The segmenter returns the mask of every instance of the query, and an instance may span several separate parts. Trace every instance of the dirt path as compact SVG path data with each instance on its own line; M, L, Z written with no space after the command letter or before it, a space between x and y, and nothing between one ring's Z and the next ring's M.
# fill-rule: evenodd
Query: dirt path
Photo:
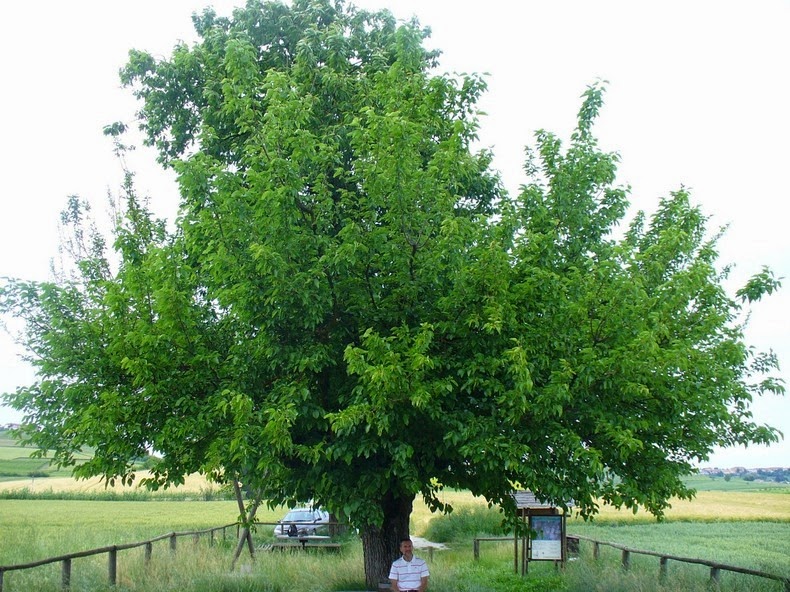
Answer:
M420 537L412 536L411 538L414 548L419 549L427 548L444 549L448 548L444 544L440 543L431 542L424 538Z

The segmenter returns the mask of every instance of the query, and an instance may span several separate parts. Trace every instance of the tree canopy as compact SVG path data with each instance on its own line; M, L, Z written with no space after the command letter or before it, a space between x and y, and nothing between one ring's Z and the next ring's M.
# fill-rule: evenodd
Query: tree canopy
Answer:
M616 183L617 154L601 151L591 130L604 96L600 84L587 89L569 145L541 130L525 164L530 180L516 197L503 192L487 151L473 150L478 124L477 99L486 87L481 77L436 75L437 55L422 46L428 33L415 22L397 23L388 12L369 13L328 0L296 0L290 5L252 0L226 19L209 10L193 18L201 42L177 46L166 60L133 50L120 76L141 101L140 122L147 141L178 177L182 205L174 230L152 216L127 175L111 245L87 224L85 204L73 197L61 221L71 229L74 269L46 283L7 280L0 290L0 311L27 321L23 340L39 378L6 398L26 415L22 432L31 444L54 451L56 462L74 466L74 453L85 445L96 449L92 461L74 467L75 475L132 480L132 461L152 449L161 454L147 485L168 487L196 470L219 480L241 481L254 498L272 504L311 500L350 520L362 533L368 584L384 578L400 537L408 533L412 502L418 494L434 509L447 511L438 494L444 487L463 488L511 510L513 488L524 487L561 506L572 499L583 516L595 514L599 503L646 509L660 516L673 496L691 496L681 479L715 447L777 440L776 430L753 423L749 409L753 396L783 390L774 355L757 353L744 342L745 308L780 285L766 269L732 298L723 287L728 268L717 269L716 235L683 188L662 200L653 215L639 213L622 233L629 191ZM117 137L123 125L106 130Z

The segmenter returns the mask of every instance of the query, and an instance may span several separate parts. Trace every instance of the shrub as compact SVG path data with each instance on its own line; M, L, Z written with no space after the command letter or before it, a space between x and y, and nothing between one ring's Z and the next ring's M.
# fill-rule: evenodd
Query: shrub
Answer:
M502 514L496 509L483 506L479 507L463 507L449 514L436 517L429 522L425 533L426 538L436 542L446 542L463 540L467 541L477 536L501 536L505 534L505 530L502 525Z

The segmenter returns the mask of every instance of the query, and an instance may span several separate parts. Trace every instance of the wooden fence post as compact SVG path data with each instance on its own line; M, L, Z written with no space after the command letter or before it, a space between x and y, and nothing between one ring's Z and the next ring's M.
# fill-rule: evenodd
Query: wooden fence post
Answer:
M660 557L660 568L659 579L662 584L666 581L667 575L668 557Z
M177 547L177 538L176 533L172 533L170 536L170 548L172 552L175 552Z
M600 543L596 541L595 541L593 545L593 559L598 560L600 556Z
M514 535L514 573L517 574L519 573L519 541L518 537Z
M68 590L70 587L71 573L71 559L64 559L61 563L61 588L64 590Z
M480 550L480 543L479 539L474 539L473 544L473 552L474 560L477 561L479 560Z
M720 568L716 567L711 567L710 572L710 581L717 589L720 585Z
M145 564L147 565L151 563L153 544L150 542L146 542L145 547Z
M622 565L623 569L627 571L630 567L630 552L626 550L622 550Z
M215 543L215 529L211 529L210 534L209 546L212 547L214 547Z
M111 548L108 553L108 581L111 586L115 586L117 583L117 548Z
M3 592L3 588L4 572L3 570L0 570L0 592Z

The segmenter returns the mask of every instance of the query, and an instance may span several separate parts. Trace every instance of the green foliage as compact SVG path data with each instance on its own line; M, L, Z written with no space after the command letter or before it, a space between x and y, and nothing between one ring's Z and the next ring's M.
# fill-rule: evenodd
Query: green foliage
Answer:
M537 572L526 578L507 569L503 569L502 562L495 565L483 563L459 566L454 570L455 582L444 589L449 590L453 589L459 592L550 592L567 590L563 577L557 573L549 573L539 567L532 568L533 572Z
M628 208L627 189L616 184L617 155L599 150L592 129L604 96L600 84L587 89L569 145L541 130L525 164L531 179L517 197L503 194L488 153L471 151L478 127L476 103L486 84L478 76L435 76L436 55L422 47L427 33L415 22L398 24L389 12L370 13L327 0L296 0L290 5L252 1L225 19L208 10L194 19L200 42L177 46L167 60L132 50L121 78L141 101L140 123L148 142L178 177L182 206L174 231L151 215L127 173L112 242L97 233L84 203L72 197L62 217L74 266L49 283L8 280L0 289L0 311L26 321L24 341L39 378L7 399L25 414L24 439L79 475L132 481L134 463L153 448L161 454L145 484L154 489L178 484L196 470L222 482L240 479L253 498L275 505L313 500L358 525L375 564L366 564L369 585L384 574L418 494L435 510L445 509L438 492L445 487L467 489L503 507L513 523L511 492L515 482L560 505L572 499L584 515L595 514L598 502L663 514L669 499L693 494L681 479L715 447L777 440L776 430L753 423L749 409L753 396L783 390L774 355L754 352L743 340L746 306L780 286L767 269L750 281L735 301L726 294L706 218L683 188L663 199L653 215L638 213L621 239L615 233ZM106 128L120 154L123 123ZM84 464L75 457L86 445L95 452Z
M749 302L757 301L767 294L771 294L781 286L781 278L775 278L772 271L766 267L763 267L762 271L750 279L745 286L738 290L737 296L742 299Z

